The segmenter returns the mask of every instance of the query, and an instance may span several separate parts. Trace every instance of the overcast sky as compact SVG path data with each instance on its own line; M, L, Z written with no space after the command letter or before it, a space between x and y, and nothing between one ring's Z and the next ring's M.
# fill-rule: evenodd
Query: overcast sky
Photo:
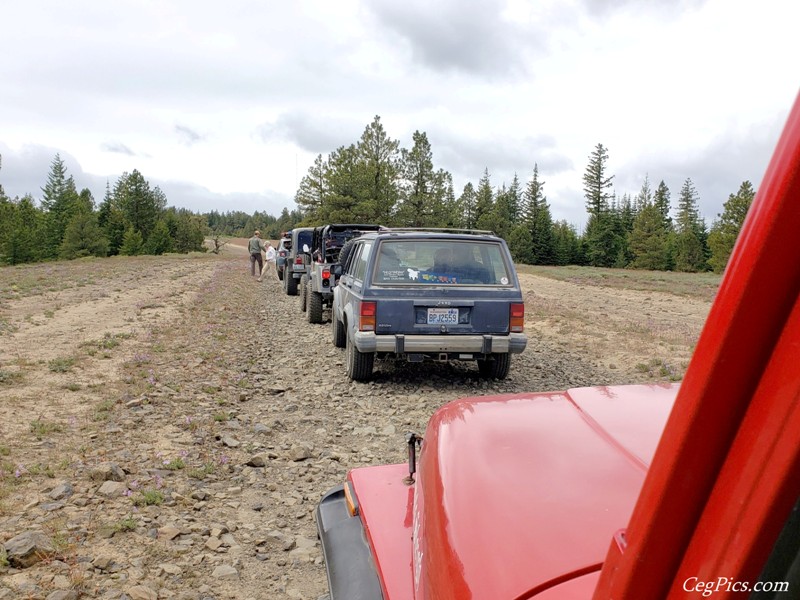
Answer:
M581 181L590 153L599 142L607 147L617 195L637 193L647 174L654 189L662 178L670 188L674 207L683 182L690 177L699 193L701 212L710 222L745 179L758 186L798 88L800 2L789 0L345 0L262 1L152 0L30 0L0 4L0 124L1 184L9 196L40 195L55 154L59 153L79 188L89 187L98 203L121 174L135 169L166 194L170 205L201 211L266 211L277 216L284 206L293 209L296 186L316 156L355 142L377 114L391 137L410 149L414 130L426 131L436 167L452 172L457 196L469 180L476 184L487 167L494 187L510 183L515 172L526 182L536 162L553 215L583 227L586 217Z

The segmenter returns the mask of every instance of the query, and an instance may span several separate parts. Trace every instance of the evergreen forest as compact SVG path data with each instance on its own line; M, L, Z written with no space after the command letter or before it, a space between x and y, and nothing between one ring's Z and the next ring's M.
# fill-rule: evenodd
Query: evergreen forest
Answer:
M675 199L663 180L654 186L646 174L641 189L633 193L614 190L614 175L608 172L609 150L600 143L590 152L581 183L587 216L580 234L574 224L552 219L543 176L533 160L531 172L496 186L486 168L475 184L468 181L456 195L451 174L434 165L433 150L425 132L415 131L410 149L389 137L377 115L356 142L317 157L301 180L295 195L296 209L284 208L280 215L236 211L200 213L169 207L166 195L135 170L106 185L105 195L98 204L88 189L78 191L59 154L54 157L38 200L31 194L9 199L0 184L0 265L95 256L204 252L205 236L248 237L258 228L266 239L276 239L289 228L337 222L381 224L385 226L490 230L506 240L516 262L540 265L573 265L692 272L723 271L756 191L747 180L728 199L710 227L699 213L699 196L690 178L685 180Z

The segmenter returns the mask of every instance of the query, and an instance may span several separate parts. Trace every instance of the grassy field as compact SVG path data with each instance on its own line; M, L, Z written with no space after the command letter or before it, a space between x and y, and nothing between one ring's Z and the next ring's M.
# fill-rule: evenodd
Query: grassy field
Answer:
M543 266L517 265L518 272L584 285L645 291L656 291L708 301L713 301L721 280L721 276L713 273L687 273L571 266Z

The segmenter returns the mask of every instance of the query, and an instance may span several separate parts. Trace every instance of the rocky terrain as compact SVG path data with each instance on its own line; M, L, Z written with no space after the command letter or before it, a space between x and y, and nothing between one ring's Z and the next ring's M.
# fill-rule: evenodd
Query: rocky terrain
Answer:
M229 245L221 255L111 259L0 269L0 600L30 599L326 599L327 583L314 521L315 504L326 490L342 481L350 467L405 461L404 432L423 432L434 409L462 396L561 389L584 385L674 379L681 373L708 308L708 302L665 293L608 290L524 274L529 349L514 361L508 380L493 383L479 379L474 365L379 363L373 382L349 383L344 374L344 352L331 345L329 325L308 325L295 297L286 297L276 280L259 283L250 278L244 249Z

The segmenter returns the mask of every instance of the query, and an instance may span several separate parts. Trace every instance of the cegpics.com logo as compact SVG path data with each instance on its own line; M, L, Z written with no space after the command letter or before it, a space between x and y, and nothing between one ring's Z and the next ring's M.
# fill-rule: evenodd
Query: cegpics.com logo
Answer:
M762 592L785 593L789 591L789 582L781 582L761 581L754 583L738 581L725 577L718 577L717 579L709 581L702 581L696 577L690 577L685 580L683 584L683 590L687 592L693 592L700 593L704 598L718 592Z

